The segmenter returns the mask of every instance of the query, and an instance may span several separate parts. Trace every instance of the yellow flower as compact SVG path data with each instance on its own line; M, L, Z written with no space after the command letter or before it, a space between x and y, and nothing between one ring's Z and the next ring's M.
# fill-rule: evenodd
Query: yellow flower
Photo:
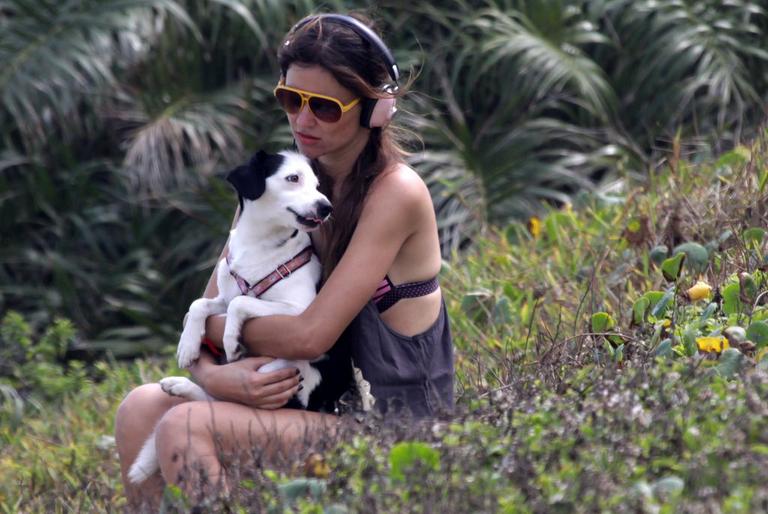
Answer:
M697 301L703 299L709 298L712 290L712 287L703 280L698 280L695 285L688 289L685 293L686 297L691 301Z
M715 337L700 337L696 338L696 341L699 351L720 353L730 346L727 338L723 336L717 336Z
M537 216L533 216L529 218L527 227L529 231L534 238L539 238L541 231L541 221Z
M313 453L309 455L305 461L305 472L306 476L320 478L324 479L329 477L331 471L329 466L322 455L318 453Z

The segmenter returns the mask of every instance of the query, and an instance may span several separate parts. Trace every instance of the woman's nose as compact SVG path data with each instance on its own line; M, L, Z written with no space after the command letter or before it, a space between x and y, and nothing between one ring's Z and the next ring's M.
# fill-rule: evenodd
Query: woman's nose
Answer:
M305 103L296 116L296 121L297 125L302 126L308 126L313 125L316 121L314 114L310 110L308 103Z

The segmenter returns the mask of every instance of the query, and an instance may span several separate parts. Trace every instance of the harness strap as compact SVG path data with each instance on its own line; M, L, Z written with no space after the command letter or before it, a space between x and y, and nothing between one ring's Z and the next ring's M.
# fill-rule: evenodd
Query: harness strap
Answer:
M230 258L227 254L226 261L230 266L230 273L235 280L242 294L258 298L282 279L286 278L310 261L312 256L313 250L311 245L305 248L290 260L278 266L275 270L252 286L243 278L231 269Z

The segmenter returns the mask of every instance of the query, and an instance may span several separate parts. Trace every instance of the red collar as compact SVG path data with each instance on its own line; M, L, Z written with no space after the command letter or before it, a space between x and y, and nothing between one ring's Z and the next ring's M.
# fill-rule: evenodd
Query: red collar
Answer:
M278 266L275 270L255 284L251 286L248 282L230 268L230 273L235 279L242 294L252 296L258 298L274 285L294 272L306 264L311 260L313 249L311 245L302 250L301 252L288 261ZM228 255L226 259L228 265L231 263Z

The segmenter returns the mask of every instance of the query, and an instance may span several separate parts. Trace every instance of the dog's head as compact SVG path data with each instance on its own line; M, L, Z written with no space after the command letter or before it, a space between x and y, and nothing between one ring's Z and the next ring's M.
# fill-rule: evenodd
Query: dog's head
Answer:
M244 165L238 167L228 173L227 179L234 187L239 195L241 215L245 213L253 201L254 206L258 204L261 218L267 216L286 225L306 231L314 230L329 217L332 210L330 202L318 189L318 181L306 157L294 152L284 151L277 154L270 154L260 150Z

